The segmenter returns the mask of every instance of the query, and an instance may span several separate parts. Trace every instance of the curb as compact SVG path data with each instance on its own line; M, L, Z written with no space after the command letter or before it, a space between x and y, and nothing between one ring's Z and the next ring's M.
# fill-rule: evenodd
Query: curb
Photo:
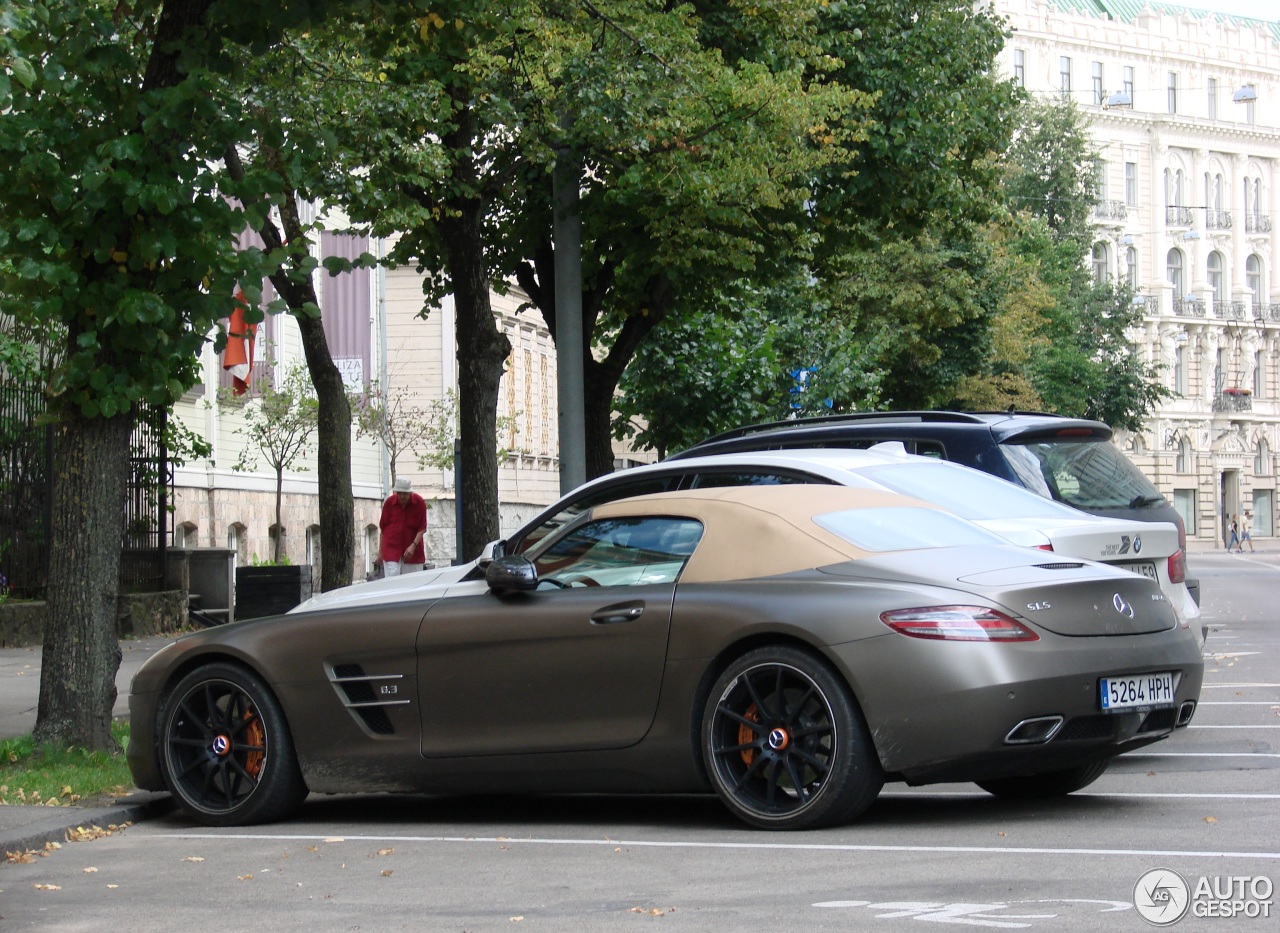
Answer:
M69 832L81 827L95 826L100 828L127 823L136 823L146 819L161 816L173 809L174 805L169 793L135 792L136 800L108 806L79 809L71 808L55 808L60 811L17 828L11 834L0 830L0 853L20 853L24 851L42 849L49 842L64 843Z

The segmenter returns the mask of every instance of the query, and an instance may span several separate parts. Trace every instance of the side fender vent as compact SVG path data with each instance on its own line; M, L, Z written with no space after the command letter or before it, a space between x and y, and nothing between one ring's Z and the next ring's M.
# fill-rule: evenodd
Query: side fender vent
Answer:
M367 675L360 664L345 663L330 666L328 672L330 681L343 704L351 715L370 733L378 736L395 734L395 728L387 712L387 707L408 705L411 701L400 693L402 674Z

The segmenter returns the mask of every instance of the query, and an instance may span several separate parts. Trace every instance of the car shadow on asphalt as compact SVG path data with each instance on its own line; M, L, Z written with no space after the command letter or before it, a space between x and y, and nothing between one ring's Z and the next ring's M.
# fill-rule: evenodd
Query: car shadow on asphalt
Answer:
M312 795L291 822L322 824L324 833L451 835L460 832L506 834L518 825L523 833L537 827L591 829L606 828L610 834L633 831L753 831L734 818L713 795L584 796L523 796L501 795L449 796L370 794L366 795ZM951 830L989 827L994 819L1005 825L1121 815L1140 803L1103 796L1073 796L1031 801L1002 800L975 790L971 793L885 792L856 822L834 829L873 830L945 827ZM174 831L197 826L178 809L157 822Z

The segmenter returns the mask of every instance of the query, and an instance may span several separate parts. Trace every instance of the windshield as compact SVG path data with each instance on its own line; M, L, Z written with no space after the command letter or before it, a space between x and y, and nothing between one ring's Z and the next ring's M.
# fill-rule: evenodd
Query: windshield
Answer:
M894 507L855 509L814 516L814 521L822 527L860 548L869 551L892 551L953 546L1008 545L1008 541L945 511L918 507Z
M894 491L933 503L971 520L1027 518L1042 518L1047 520L1078 519L1083 517L1076 511L994 476L944 462L913 462L860 469L863 475Z
M1053 439L1024 443L1011 443L1000 446L1005 459L1028 488L1074 507L1086 510L1133 508L1166 504L1164 498L1149 480L1110 441Z

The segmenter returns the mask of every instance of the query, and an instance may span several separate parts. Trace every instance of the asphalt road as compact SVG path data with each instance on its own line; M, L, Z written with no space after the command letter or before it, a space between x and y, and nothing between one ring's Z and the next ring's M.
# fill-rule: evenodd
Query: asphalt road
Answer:
M711 798L434 799L377 796L315 798L289 823L243 830L205 830L176 813L88 842L70 843L45 859L0 865L0 929L97 930L499 930L780 930L928 931L937 925L1063 931L1152 929L1135 908L1135 889L1164 911L1167 876L1144 875L1169 868L1188 884L1186 916L1172 926L1179 931L1271 931L1280 910L1280 680L1280 555L1196 555L1210 629L1204 701L1191 727L1170 740L1124 757L1086 791L1052 802L1018 803L996 800L969 784L922 788L888 787L864 819L851 827L798 834L769 834L743 829ZM1234 920L1202 914L1236 910Z

